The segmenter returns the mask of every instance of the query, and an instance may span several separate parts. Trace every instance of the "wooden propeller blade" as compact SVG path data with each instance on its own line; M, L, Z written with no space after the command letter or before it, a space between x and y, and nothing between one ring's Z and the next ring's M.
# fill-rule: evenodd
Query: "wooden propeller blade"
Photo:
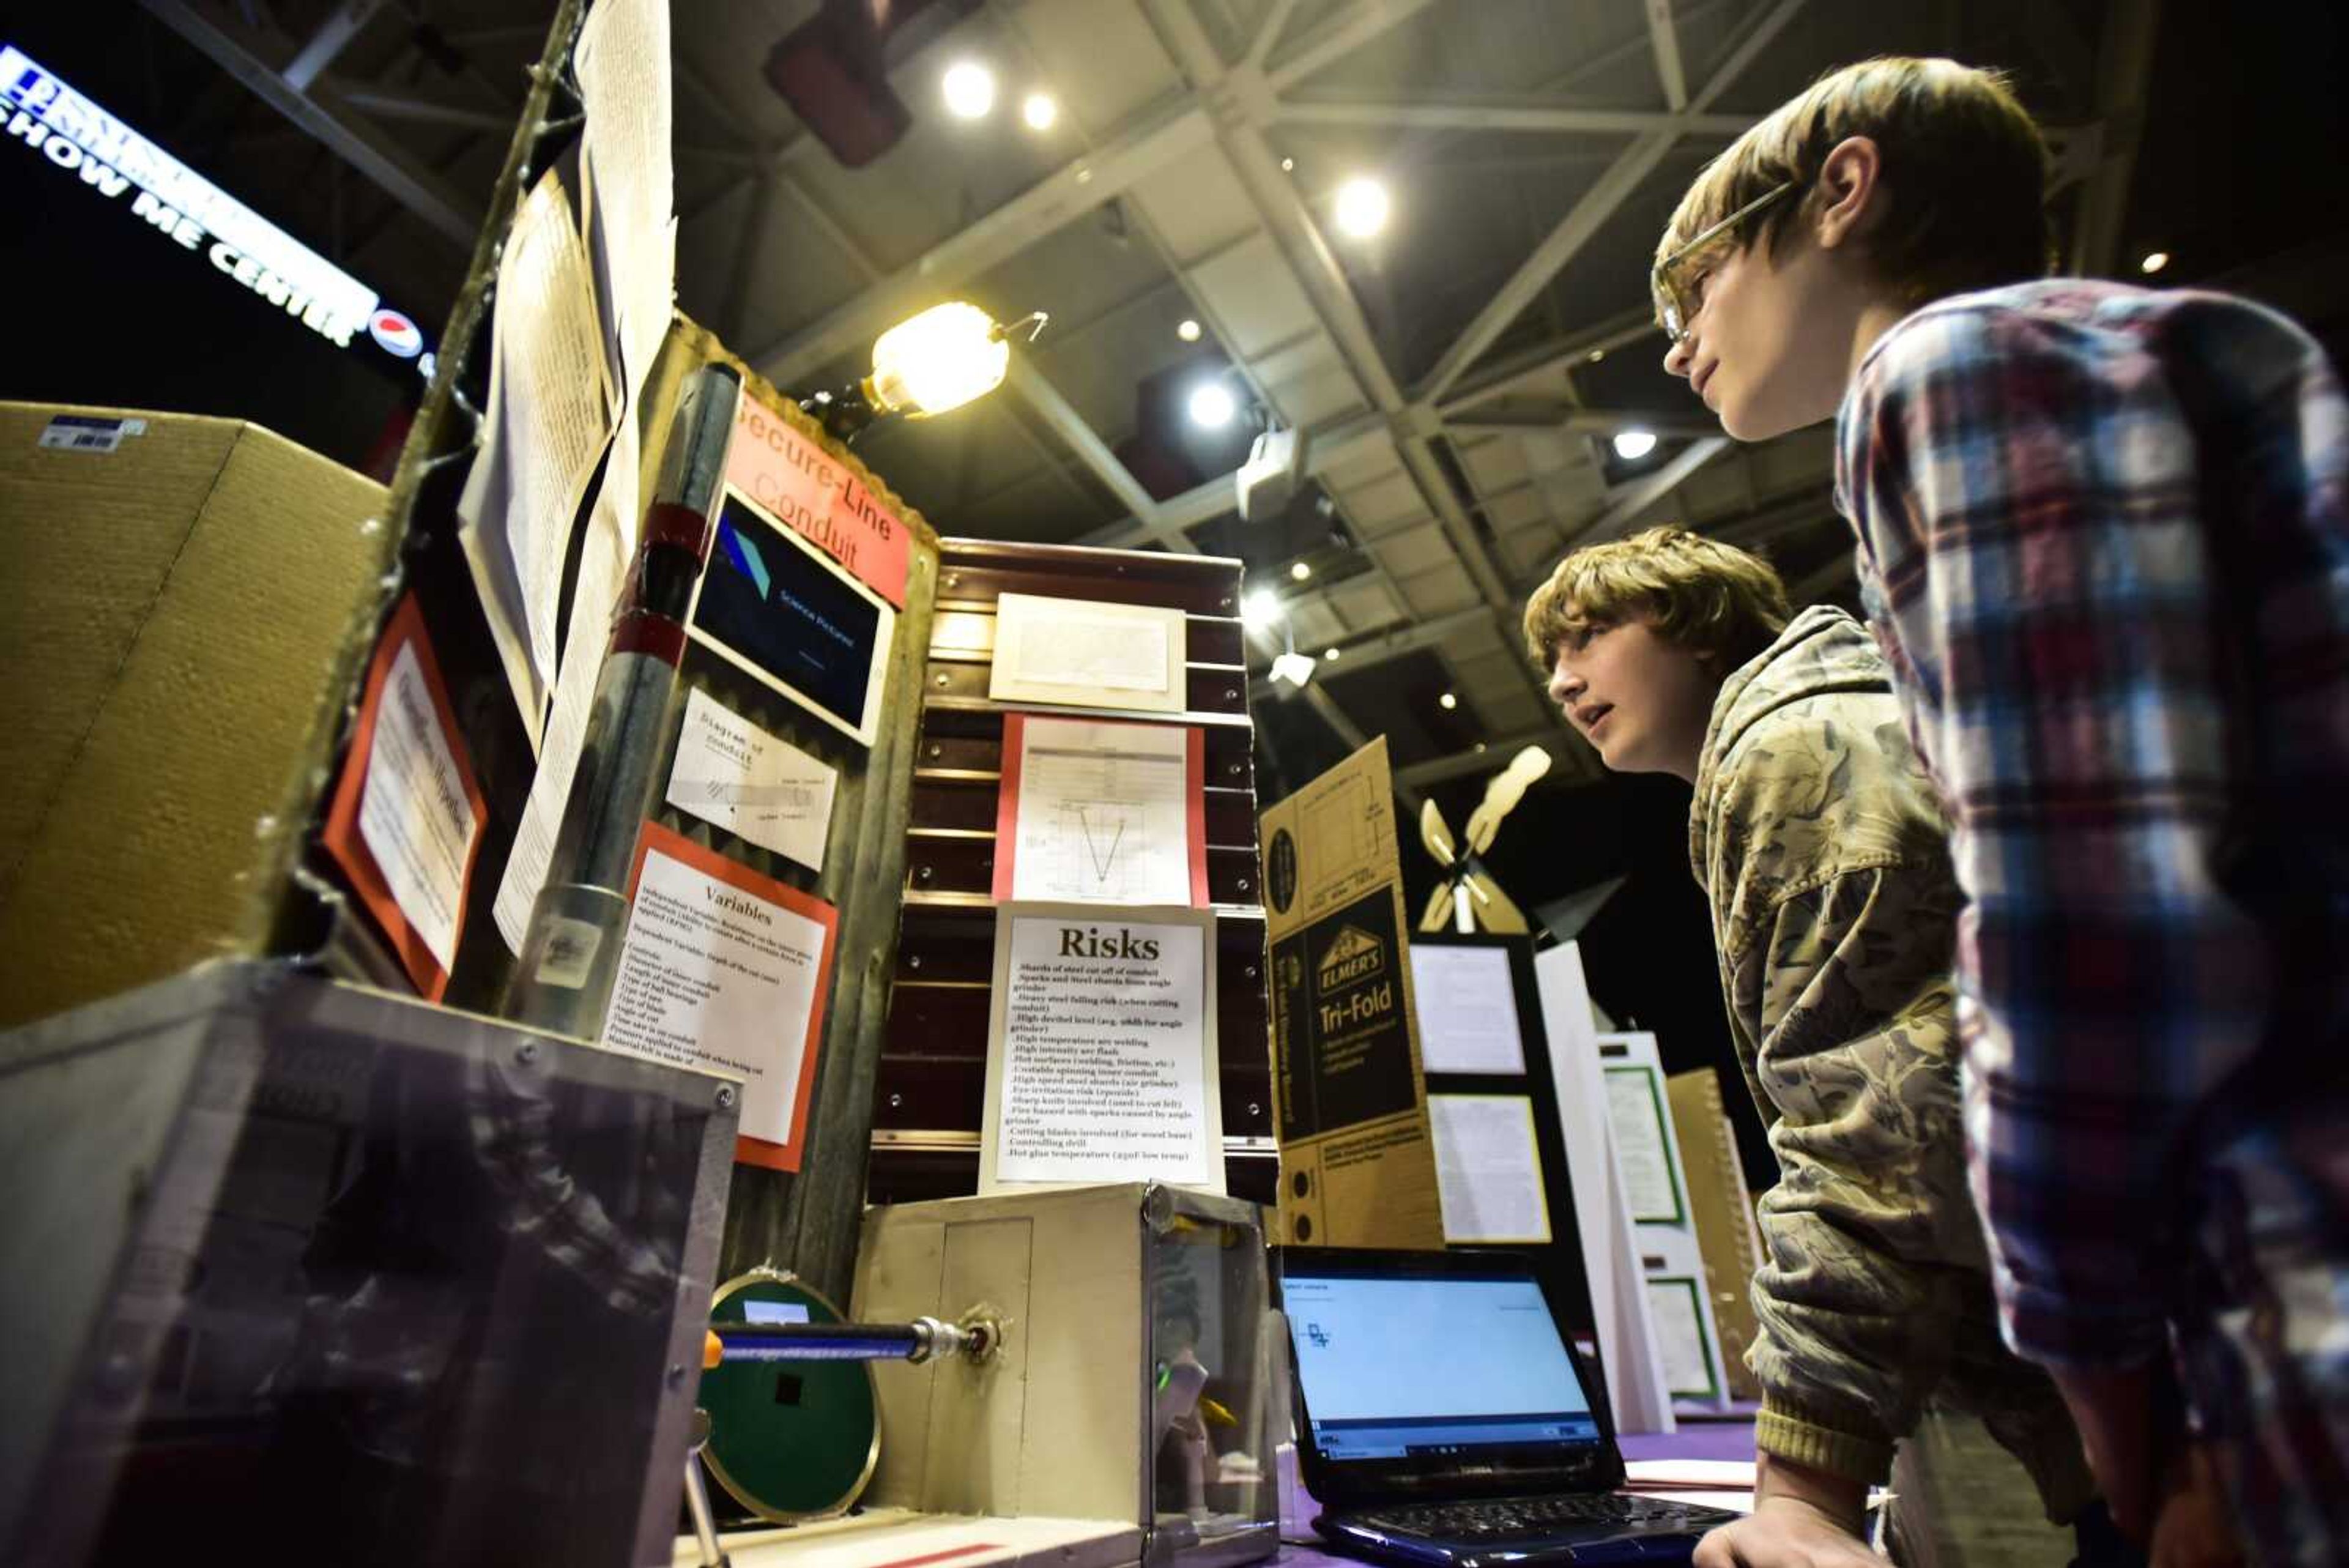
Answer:
M1417 929L1421 931L1431 933L1443 931L1450 924L1453 911L1453 886L1447 881L1435 888L1424 909Z
M1485 930L1497 934L1526 934L1529 929L1525 915L1487 874L1469 873L1468 879L1471 889L1479 896L1474 906L1477 923Z
M1423 801L1420 820L1423 843L1440 865L1448 870L1454 863L1456 854L1453 838L1433 799Z

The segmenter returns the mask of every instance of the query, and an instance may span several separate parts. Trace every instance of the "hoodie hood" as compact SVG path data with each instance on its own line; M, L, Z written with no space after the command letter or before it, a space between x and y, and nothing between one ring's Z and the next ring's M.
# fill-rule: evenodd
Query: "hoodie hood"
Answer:
M1871 632L1848 614L1830 606L1814 606L1800 612L1767 649L1733 671L1724 681L1715 701L1701 753L1692 815L1692 855L1701 878L1707 860L1704 826L1712 815L1709 808L1722 771L1756 729L1794 704L1842 694L1889 697L1892 692L1887 663Z

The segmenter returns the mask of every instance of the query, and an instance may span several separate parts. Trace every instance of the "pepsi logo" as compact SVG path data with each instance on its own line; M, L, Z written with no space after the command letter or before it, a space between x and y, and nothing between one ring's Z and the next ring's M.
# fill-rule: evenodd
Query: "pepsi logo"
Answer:
M420 330L409 317L391 308L379 308L369 318L367 329L374 340L388 352L401 358L414 358L422 351L424 339Z

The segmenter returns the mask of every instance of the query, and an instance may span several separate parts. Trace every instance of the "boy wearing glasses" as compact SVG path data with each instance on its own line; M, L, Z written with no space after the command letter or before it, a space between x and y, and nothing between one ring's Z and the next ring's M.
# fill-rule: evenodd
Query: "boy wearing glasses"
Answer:
M1658 317L1674 341L1665 360L1741 440L1837 420L1837 503L1857 532L1862 591L1896 678L1907 724L1951 818L1952 865L1968 902L1958 930L1968 1153L2008 1344L2054 1373L2117 1521L2163 1560L2225 1560L2216 1477L2235 1540L2261 1563L2333 1563L2349 1551L2349 408L2322 352L2292 322L2220 296L2044 278L2044 141L1999 79L1946 60L1877 59L1833 74L1752 129L1697 179L1664 234L1654 275ZM1718 1540L1699 1563L1794 1561Z

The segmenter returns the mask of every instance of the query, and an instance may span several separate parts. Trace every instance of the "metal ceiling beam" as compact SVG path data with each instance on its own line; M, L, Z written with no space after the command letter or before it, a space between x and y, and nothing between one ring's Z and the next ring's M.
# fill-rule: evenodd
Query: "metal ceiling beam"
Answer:
M1485 607L1477 606L1354 642L1339 644L1340 658L1329 665L1329 674L1350 674L1424 650L1442 647L1478 631L1492 632L1494 623ZM1272 683L1261 679L1251 686L1259 694L1271 690Z
M1718 435L1694 442L1661 468L1625 487L1627 492L1589 524L1573 534L1568 542L1574 549L1609 541L1628 529L1640 514L1709 462L1732 447L1730 439Z
M1512 408L1452 418L1444 421L1447 431L1464 434L1520 434L1555 431L1572 434L1610 434L1628 429L1644 429L1660 436L1701 439L1719 436L1721 429L1718 420L1700 413L1661 413L1651 410L1576 408L1555 402L1522 410Z
M1195 106L1146 111L1131 120L1098 151L1074 160L802 330L750 356L752 365L779 386L801 381L836 358L866 347L879 333L966 280L1012 256L1129 189L1151 173L1206 143L1212 132L1206 113Z
M508 135L513 129L513 115L419 96L411 90L395 91L337 78L327 78L327 84L342 104L377 119L392 119L440 125L490 135Z
M1641 134L1616 160L1444 352L1417 393L1422 400L1438 400L1485 352L1659 166L1679 139L1677 130L1658 130ZM1778 0L1739 41L1688 107L1692 114L1704 114L1800 9L1805 0Z
M1677 113L1688 105L1686 77L1671 8L1671 0L1645 0L1644 7L1651 45L1658 74L1669 108Z
M1246 56L1247 66L1261 70L1271 50L1278 43L1294 12L1297 0L1274 0L1257 30Z
M1281 92L1425 9L1433 0L1359 0L1330 18L1262 74L1272 92Z
M1562 749L1556 731L1534 729L1485 742L1483 749L1459 752L1396 768L1393 775L1398 794L1407 787L1416 790L1450 780L1504 768L1516 754L1528 745L1540 745L1553 756L1553 778L1570 779L1588 772L1583 748Z
M1518 353L1463 385L1439 402L1437 410L1449 423L1467 410L1506 394L1524 383L1589 361L1594 354L1602 356L1655 336L1659 330L1649 309L1636 308L1609 317L1586 329Z
M1014 352L1006 377L1008 386L1133 514L1147 534L1177 552L1196 554L1197 547L1182 529L1163 521L1156 500L1026 355Z
M440 234L470 252L482 222L482 212L460 195L435 172L415 162L370 126L344 118L295 87L258 56L248 39L180 0L140 0L144 8L300 129L330 150Z
M1343 98L1289 99L1279 99L1275 117L1285 123L1356 125L1450 130L1617 135L1664 131L1683 135L1736 136L1755 122L1750 116L1574 108L1532 101L1402 100Z
M2071 262L2073 271L2082 275L2110 275L2117 260L2135 164L2142 133L2159 11L2158 0L2115 0L2106 11L2098 64L2097 105L2103 119L2102 159L2081 193Z
M346 0L326 17L295 57L279 75L296 92L306 92L320 74L324 72L364 27L380 5L382 0Z
M1218 104L1214 138L1348 369L1374 410L1389 421L1399 456L1472 584L1496 617L1512 617L1517 607L1451 479L1436 459L1430 439L1441 428L1431 408L1410 405L1387 364L1347 275L1251 115L1250 105L1266 105L1265 82L1247 70L1231 71L1185 0L1143 0L1143 8L1177 66L1202 98ZM1389 0L1381 5L1357 8L1392 24L1423 8L1411 0ZM1374 31L1356 23L1354 44Z

